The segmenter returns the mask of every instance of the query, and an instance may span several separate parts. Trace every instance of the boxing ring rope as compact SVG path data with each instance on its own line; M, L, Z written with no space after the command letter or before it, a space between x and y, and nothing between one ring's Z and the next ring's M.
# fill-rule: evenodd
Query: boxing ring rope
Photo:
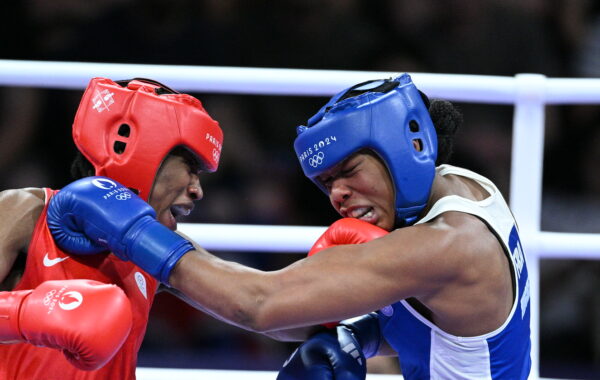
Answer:
M519 225L523 244L528 260L531 290L532 342L532 379L539 378L539 258L585 259L600 260L600 234L541 232L542 177L545 106L551 104L600 104L600 79L549 78L538 74L519 74L514 77L412 73L413 79L417 86L429 95L454 101L514 105L510 203ZM137 76L154 78L182 91L238 94L328 96L356 83L380 77L390 77L397 73L381 72L224 67L55 62L0 60L0 86L23 86L68 89L84 89L91 77L100 76L119 79ZM209 224L182 224L180 229L209 250L281 252L306 252L326 227ZM180 378L233 379L243 375L247 379L275 379L274 372L182 370L139 368L138 373L141 380L176 377ZM397 376L369 375L369 379L399 378Z

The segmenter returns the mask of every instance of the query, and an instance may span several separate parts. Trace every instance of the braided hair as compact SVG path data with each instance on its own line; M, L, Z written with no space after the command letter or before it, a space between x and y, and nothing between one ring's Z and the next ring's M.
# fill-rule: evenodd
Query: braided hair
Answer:
M436 161L436 166L447 163L452 155L454 142L454 135L463 122L463 117L459 110L449 101L437 99L432 99L429 108L429 113L433 122L437 134L438 146L438 155Z

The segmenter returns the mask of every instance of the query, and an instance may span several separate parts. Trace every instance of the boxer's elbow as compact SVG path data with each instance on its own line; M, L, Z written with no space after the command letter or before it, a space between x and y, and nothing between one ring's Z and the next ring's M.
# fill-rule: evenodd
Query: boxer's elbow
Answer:
M233 318L236 324L248 330L263 334L276 329L283 323L276 317L280 314L274 306L274 300L275 296L267 292L262 291L258 291L248 295L246 299L235 306L234 311Z
M253 332L260 333L265 333L273 329L273 318L268 317L267 308L267 297L260 295L248 299L244 304L237 305L239 306L235 308L235 312L233 316L235 323Z
M248 330L263 334L286 327L289 321L286 315L289 308L290 294L290 283L278 272L260 272L259 274L253 273L252 280L245 279L239 279L236 285L230 288L229 294L231 302L229 302L229 312L233 323Z
M261 313L257 313L257 314L246 320L246 325L248 329L254 332L267 335L271 332L277 330L281 328L282 323L272 316Z

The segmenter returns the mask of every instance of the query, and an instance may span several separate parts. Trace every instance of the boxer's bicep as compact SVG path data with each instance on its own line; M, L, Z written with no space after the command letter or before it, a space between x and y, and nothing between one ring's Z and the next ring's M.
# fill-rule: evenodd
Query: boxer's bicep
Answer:
M436 295L439 288L453 279L456 265L448 269L448 263L453 262L451 252L453 230L420 225L396 230L386 235L363 244L343 244L329 248L317 254L302 260L274 273L273 285L265 298L263 314L269 321L262 323L272 329L289 328L345 319L368 313L408 297Z
M29 188L25 189L7 190L0 192L0 283L4 280L9 273L16 259L20 252L26 252L36 223L44 207L44 191L40 189Z

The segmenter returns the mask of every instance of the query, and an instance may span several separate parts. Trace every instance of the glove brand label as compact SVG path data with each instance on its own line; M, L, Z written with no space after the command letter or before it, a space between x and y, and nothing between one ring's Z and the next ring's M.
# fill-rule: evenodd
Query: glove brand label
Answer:
M104 190L108 190L113 189L117 187L117 185L114 181L104 178L97 178L92 180L92 184L97 187Z
M388 317L390 317L394 314L394 310L392 306L390 305L388 305L380 309L381 313Z
M93 109L100 113L106 110L108 111L110 106L114 103L114 93L112 93L107 89L101 91L97 90L91 100L92 104L92 109Z
M345 346L341 349L350 355L356 360L357 360L358 364L362 366L363 364L360 354L357 348L354 344L355 343L350 343Z
M92 184L97 187L103 190L111 190L103 195L103 197L105 200L111 197L116 194L116 200L126 200L132 198L131 192L128 188L124 187L118 187L117 183L107 178L96 178L92 180Z
M82 294L76 291L66 291L68 287L64 286L59 289L54 289L46 293L45 297L43 299L43 304L48 307L47 314L51 314L58 303L60 308L67 311L76 309L78 307L82 304L83 298Z
M73 310L80 306L83 300L82 294L76 291L67 291L61 298L58 302L59 307L64 310Z
M123 192L118 194L114 197L118 200L126 200L131 198L131 194L128 192Z
M115 195L117 195L114 197L118 200L126 200L131 198L132 197L131 192L128 188L122 187L115 189L108 192L103 195L102 198L106 200Z
M46 294L43 300L43 304L46 306L49 306L54 298L54 294L55 295L57 291L54 289L53 289Z

